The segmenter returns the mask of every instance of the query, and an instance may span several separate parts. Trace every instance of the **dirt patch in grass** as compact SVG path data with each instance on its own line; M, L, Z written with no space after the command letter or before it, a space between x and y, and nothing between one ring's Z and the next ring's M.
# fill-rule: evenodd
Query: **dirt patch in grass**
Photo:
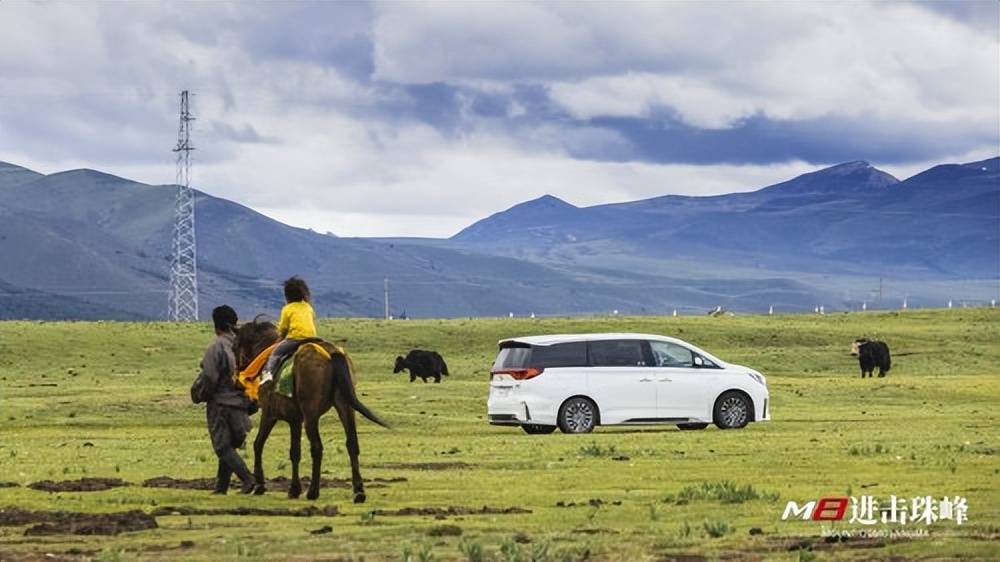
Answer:
M163 506L155 508L150 514L139 510L106 514L97 514L57 511L33 511L14 507L0 509L0 526L14 527L29 526L23 533L27 536L62 535L98 535L111 536L126 532L134 532L158 528L156 517L201 515L218 516L313 517L333 517L341 515L337 506L308 506L300 508L261 508L247 507L221 508L199 508L183 506ZM398 510L375 510L371 514L383 516L431 516L441 519L451 516L513 514L532 513L520 507L496 508L485 506L478 508L451 506L447 508L429 507L405 508Z
M370 513L376 516L432 516L436 518L441 519L451 516L480 515L525 514L529 514L533 511L524 508L516 507L498 508L486 506L479 508L475 508L456 506L450 506L446 508L434 507L409 507L396 510L375 510Z
M0 508L0 526L13 527L28 527L23 533L27 536L66 535L103 535L108 536L157 528L156 517L176 515L244 516L325 517L340 516L337 506L321 506L311 505L299 508L265 508L244 507L222 508L199 508L183 506L164 506L155 508L149 514L139 510L98 514L60 511L33 511L14 507ZM486 506L480 508L452 506L447 508L435 507L422 507L372 511L372 515L391 516L429 516L441 519L451 516L531 513L532 511L517 507L497 508ZM48 480L29 484L30 488L51 493L100 491L134 484L119 479L107 478L82 478L58 482ZM142 487L206 491L214 489L214 478L184 479L159 476L142 482ZM277 477L267 481L267 490L287 492L291 482L288 477ZM366 487L377 488L408 480L404 477L366 479ZM324 479L320 482L323 488L352 488L349 479ZM16 560L30 560L31 552ZM303 478L303 486L308 486L310 478ZM5 552L0 560L12 559ZM450 466L457 463L438 463ZM239 487L234 481L230 487Z
M215 481L211 478L191 479L185 480L177 479L167 476L159 476L146 480L142 483L142 487L196 490L213 490ZM292 479L282 476L267 480L266 487L267 491L282 491L287 493ZM394 477L392 478L378 478L365 480L365 487L370 488L382 488L394 483L407 482L406 477ZM321 489L332 488L340 488L351 489L352 485L350 480L335 478L329 479L323 478L320 483ZM308 487L311 481L310 477L303 477L301 481L303 488ZM239 485L235 480L230 483L230 489L238 489Z
M85 553L81 551L74 553L69 552L60 554L48 552L11 552L0 548L0 561L5 562L83 562L92 560L96 552Z
M99 535L112 536L121 533L154 529L158 527L154 517L139 510L106 514L96 514L55 511L34 511L17 508L0 509L0 526L19 526L32 525L23 532L27 536L58 535L66 534L85 535Z
M57 482L50 480L46 480L32 483L28 485L29 488L41 491L54 492L79 492L102 491L118 487L130 486L131 484L120 479L114 478L84 477L76 480L62 481Z
M156 508L151 512L152 516L160 516L181 515L185 516L200 515L263 516L306 517L329 516L340 516L339 507L330 505L328 506L308 506L296 509L286 508L260 508L246 507L224 508L197 508L182 506L165 506Z
M86 477L75 480L58 481L46 480L29 484L28 488L52 493L67 492L84 492L103 491L119 487L132 486L133 484L117 478ZM142 487L190 490L213 490L215 482L213 478L179 479L167 476L160 476L144 480ZM366 487L374 488L385 487L391 484L408 481L405 477L394 477L392 478L377 478L365 481ZM267 481L267 490L288 492L291 481L288 477L277 477ZM323 478L321 482L321 488L351 488L351 482L346 479L335 478L331 479ZM308 487L311 478L305 476L302 480L302 487ZM230 489L239 489L239 484L235 480L230 484ZM17 483L6 483L3 487L18 487Z
M451 462L439 462L417 463L385 463L370 465L374 468L388 469L409 470L425 470L430 471L471 469L475 468L475 465L459 461Z

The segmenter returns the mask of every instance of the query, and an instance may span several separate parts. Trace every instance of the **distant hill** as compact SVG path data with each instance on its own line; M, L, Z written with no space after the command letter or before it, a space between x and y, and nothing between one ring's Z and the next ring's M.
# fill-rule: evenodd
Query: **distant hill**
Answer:
M379 239L341 238L281 224L239 204L195 192L200 317L207 318L213 306L229 302L246 318L258 313L276 315L282 303L280 281L295 273L309 280L319 315L383 317L387 287L392 316L427 317L578 314L700 312L718 307L741 311L805 311L821 305L828 311L858 308L863 302L907 298L916 306L943 306L947 299L981 302L996 298L1000 276L1000 157L979 163L941 165L902 182L862 161L838 165L752 192L706 197L668 195L646 200L579 208L549 195L523 203L469 226L451 239ZM48 175L0 162L0 318L79 319L163 319L166 314L175 185L151 186L85 168Z
M864 162L851 162L811 173L754 192L705 197L666 196L634 202L577 208L548 196L522 204L478 222L459 232L453 239L484 251L536 260L566 259L573 254L576 260L595 265L607 257L595 247L612 240L620 244L620 250L647 260L641 271L672 269L672 264L687 261L800 273L887 276L915 279L996 279L1000 274L1000 158L970 164L940 166L902 182Z

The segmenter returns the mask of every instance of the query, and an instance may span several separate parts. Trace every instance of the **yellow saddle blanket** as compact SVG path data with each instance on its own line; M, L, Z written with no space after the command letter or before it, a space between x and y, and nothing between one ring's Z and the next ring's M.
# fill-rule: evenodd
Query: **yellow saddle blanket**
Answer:
M260 372L278 343L275 343L261 352L248 366L245 370L239 372L237 376L237 382L244 388L247 395L252 401L258 401L259 397ZM292 374L294 361L294 354L282 362L275 376L275 391L290 398L293 394L293 378ZM324 348L316 343L306 341L296 349L295 354L309 346L329 360L330 354ZM339 346L334 346L340 351L346 354Z

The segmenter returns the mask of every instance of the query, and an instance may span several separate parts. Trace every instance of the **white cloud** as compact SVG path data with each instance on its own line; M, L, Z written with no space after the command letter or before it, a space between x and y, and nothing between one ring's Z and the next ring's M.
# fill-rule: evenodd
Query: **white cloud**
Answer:
M179 91L190 90L195 118L193 183L197 189L250 206L292 224L349 236L449 236L477 219L548 193L581 207L669 194L711 194L760 188L843 160L822 152L828 146L904 178L937 163L995 157L1000 104L1000 32L975 13L945 3L867 2L176 2L53 2L0 2L0 159L48 173L84 166L153 184L173 182ZM623 130L584 122L597 117L662 118L668 113L691 127L723 131L751 115L791 121L817 120L808 163L798 154L763 157L743 166L643 163L636 154L663 154L663 146L641 146ZM443 83L442 100L407 90L407 86ZM726 147L709 147L691 161L718 161ZM863 152L871 148L893 156L887 163ZM874 140L860 138L873 130L883 135ZM480 112L484 97L493 113Z
M933 122L967 118L970 105L988 117L1000 117L995 91L1000 81L1000 52L988 37L968 34L968 29L917 7L898 3L871 4L851 3L740 4L752 24L727 40L730 52L718 58L729 61L725 73L684 68L682 72L648 72L600 73L581 80L556 82L552 87L553 97L579 119L603 116L647 117L657 107L671 107L686 124L700 127L725 128L746 117L761 113L773 118L791 120L812 119L833 113L855 117L875 117L897 121L916 119ZM794 28L799 31L774 37L768 25L757 18L767 13L781 14L782 28ZM712 41L704 41L706 48L689 47L695 59L714 57Z

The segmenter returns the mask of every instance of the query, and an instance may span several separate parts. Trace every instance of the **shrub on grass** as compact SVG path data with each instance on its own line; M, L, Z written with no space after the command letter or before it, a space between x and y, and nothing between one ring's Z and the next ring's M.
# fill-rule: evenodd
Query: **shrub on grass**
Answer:
M759 492L750 484L738 485L727 480L716 482L704 482L698 486L689 486L682 489L676 496L668 496L664 501L670 503L675 503L679 505L685 505L693 501L702 500L714 500L724 504L743 503L747 501L761 499L769 501L776 501L779 497L779 493Z
M707 535L712 538L720 538L735 531L735 528L731 526L728 522L722 521L704 521L703 527Z

